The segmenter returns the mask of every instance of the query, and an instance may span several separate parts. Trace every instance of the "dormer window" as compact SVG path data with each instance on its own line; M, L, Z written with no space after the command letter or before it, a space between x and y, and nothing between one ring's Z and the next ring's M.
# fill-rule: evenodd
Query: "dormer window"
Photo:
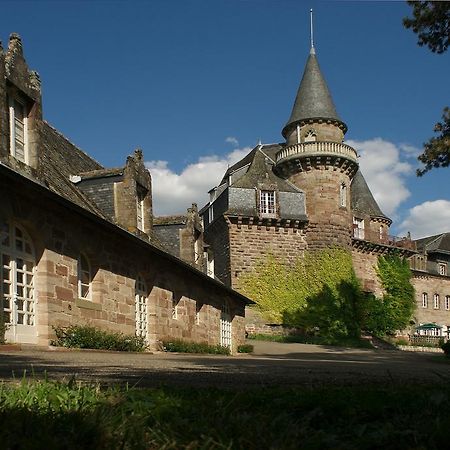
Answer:
M138 230L144 232L145 218L145 204L146 191L143 187L138 185L137 188L136 198L137 220L137 226Z
M26 106L24 102L16 97L9 97L9 111L10 133L10 154L17 159L25 163L28 163L27 147L27 117Z
M275 197L275 191L261 190L260 193L260 215L268 217L268 216L272 217L276 214Z
M317 140L317 136L316 132L312 129L306 132L304 141L307 142L314 142Z
M438 270L440 275L447 275L447 264L445 263L438 263Z

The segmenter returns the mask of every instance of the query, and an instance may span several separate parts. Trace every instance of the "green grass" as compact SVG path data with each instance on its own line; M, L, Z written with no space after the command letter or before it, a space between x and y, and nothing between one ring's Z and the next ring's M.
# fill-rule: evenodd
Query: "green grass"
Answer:
M374 348L367 340L352 338L328 338L317 336L295 335L281 335L259 334L250 334L247 339L253 340L268 341L286 343L298 343L322 345L341 346L345 347L368 348Z
M446 448L448 444L450 387L448 383L436 386L424 385L378 386L311 388L255 388L245 391L167 387L155 389L101 389L97 386L83 386L74 382L60 383L45 381L23 382L18 385L0 385L0 440L2 450L23 449L95 449L243 449L247 450L258 449L421 449Z

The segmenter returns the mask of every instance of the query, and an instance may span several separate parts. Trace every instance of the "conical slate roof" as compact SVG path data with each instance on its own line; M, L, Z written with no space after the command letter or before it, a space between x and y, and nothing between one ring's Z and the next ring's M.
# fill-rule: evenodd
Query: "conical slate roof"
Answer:
M321 72L315 53L314 48L312 48L306 64L302 79L299 87L291 115L282 132L283 136L286 137L287 128L291 125L302 120L309 119L318 118L336 120L342 122L337 113L330 93L325 80Z
M377 217L384 218L390 221L390 219L382 212L372 194L360 170L358 170L353 178L351 186L351 203L353 211L368 215L372 217Z

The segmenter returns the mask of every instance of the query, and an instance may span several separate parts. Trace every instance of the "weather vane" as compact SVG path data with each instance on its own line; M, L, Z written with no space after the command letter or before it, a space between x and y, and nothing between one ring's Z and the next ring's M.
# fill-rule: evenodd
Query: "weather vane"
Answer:
M313 30L313 10L311 7L310 12L310 35L311 49L311 53L315 53L314 45Z

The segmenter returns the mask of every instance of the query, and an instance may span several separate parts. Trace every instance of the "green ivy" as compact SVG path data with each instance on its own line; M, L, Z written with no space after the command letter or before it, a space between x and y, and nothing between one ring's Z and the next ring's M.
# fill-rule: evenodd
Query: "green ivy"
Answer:
M411 283L412 274L407 260L395 254L393 255L382 256L378 257L377 271L384 293L380 299L374 296L368 297L365 307L365 328L377 335L393 334L398 330L404 329L409 325L415 309L415 296L414 289Z
M270 255L259 262L253 272L243 275L240 280L240 290L255 301L258 309L266 319L272 321L295 327L302 328L307 332L319 331L322 336L344 337L348 336L359 337L362 313L360 309L361 301L361 290L353 269L350 252L337 248L331 248L318 251L307 251L292 264Z

